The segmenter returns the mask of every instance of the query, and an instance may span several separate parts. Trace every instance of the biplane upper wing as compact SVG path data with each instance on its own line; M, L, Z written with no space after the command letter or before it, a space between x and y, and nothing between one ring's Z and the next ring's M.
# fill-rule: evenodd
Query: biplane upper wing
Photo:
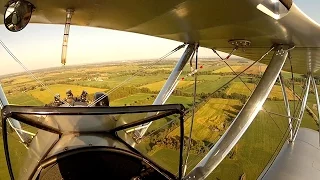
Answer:
M257 60L275 44L285 44L286 49L282 55L279 48L275 53L275 58L269 63L271 54L264 58L261 62L269 65L270 69L266 71L256 89L226 132L200 163L191 172L190 178L195 174L205 178L228 153L244 133L251 123L269 94L282 68L282 64L286 58L291 45L295 46L294 50L290 52L291 63L294 73L308 74L308 88L311 81L311 76L319 75L320 53L320 25L307 16L290 0L226 0L220 1L204 0L91 0L28 0L37 8L31 19L31 23L52 24L66 24L66 9L74 9L72 20L73 25L97 27L139 33L189 43L198 43L203 47L211 48L225 52L231 52L235 47L228 42L237 39L245 40L251 42L249 47L237 49L234 54L253 60ZM267 1L269 3L280 2L288 11L284 14L272 17L272 11L260 6ZM290 64L286 63L283 70L291 70ZM8 0L0 0L0 5L4 7ZM303 102L306 105L307 92ZM183 177L181 169L179 176ZM281 164L285 166L291 162ZM0 24L4 24L2 18ZM191 44L187 47L191 49Z
M214 48L221 51L227 52L231 51L233 47L227 42L232 39L245 39L251 41L251 46L243 51L241 49L235 52L236 55L254 60L269 49L274 44L294 44L297 48L291 53L293 67L293 71L297 73L306 73L310 70L314 73L318 72L320 60L320 25L307 16L290 0L279 0L284 4L290 8L289 13L281 19L277 20L258 10L257 7L264 0L226 0L222 1L202 0L166 0L162 1L152 0L133 1L121 0L83 0L71 1L57 0L53 1L49 0L29 0L36 6L36 10L33 15L31 21L32 23L55 24L65 24L66 9L71 8L75 9L74 15L72 19L72 25L87 26L105 28L139 33L188 43L199 42L201 47ZM3 8L8 0L0 0L0 4ZM289 70L289 66L285 65L284 70ZM264 63L268 63L269 58L265 58ZM4 23L1 18L0 23Z

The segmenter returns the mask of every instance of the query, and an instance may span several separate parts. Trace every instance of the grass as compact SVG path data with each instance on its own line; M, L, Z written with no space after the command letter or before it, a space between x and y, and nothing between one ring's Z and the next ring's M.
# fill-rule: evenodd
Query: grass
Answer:
M22 93L19 92L15 93L11 94L13 95L8 95L7 98L9 103L15 105L19 105L34 106L38 106L45 105L41 101L26 93Z
M8 142L10 154L10 157L12 168L16 179L20 173L20 169L24 162L25 156L26 152L27 154L27 150L18 140L17 141L18 137L15 133L9 133L8 138ZM0 179L3 180L9 180L10 178L6 164L6 159L4 154L3 143L2 139L1 137L0 144L1 148L0 149L0 167L1 165L0 172Z
M53 101L53 97L56 93L59 93L61 96L61 98L65 98L65 94L68 89L71 89L74 95L75 96L79 96L83 90L86 90L89 94L92 93L98 92L105 91L105 89L96 88L79 86L75 85L63 84L57 84L55 85L51 85L47 87L52 91L47 90L41 91L40 92L40 88L38 88L34 90L28 91L27 93L40 101L44 103L48 103ZM50 93L52 92L55 93L55 94Z
M151 156L148 156L153 160L157 163L157 164L166 169L172 173L175 174L178 172L179 158L179 152L175 150L167 149L163 148L158 150ZM197 157L196 155L192 154L190 154L190 159L193 159Z

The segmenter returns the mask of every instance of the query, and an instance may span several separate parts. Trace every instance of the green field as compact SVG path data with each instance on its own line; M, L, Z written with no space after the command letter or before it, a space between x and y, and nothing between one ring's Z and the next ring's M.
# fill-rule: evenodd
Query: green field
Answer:
M253 180L257 178L267 164L279 143L287 127L288 123L287 118L272 115L274 122L266 112L260 112L253 122L252 124L236 146L235 151L235 156L231 159L227 157L207 179L238 179L244 172L248 180ZM162 165L175 172L176 172L177 161L173 157L178 157L178 151L166 150L162 149L153 155L153 158L163 158L158 162ZM264 106L268 111L270 111L284 114L285 110L282 104L284 102L267 101ZM318 128L316 125L314 120L306 113L301 126L317 130ZM193 156L190 161L190 164L188 170L192 169L203 156ZM197 126L197 122L201 120L197 117L194 127L194 134L203 133L203 129L199 130L195 130ZM214 135L211 131L206 136ZM172 156L168 153L172 151ZM205 106L202 108L209 108Z
M242 72L243 71L248 67L246 66L241 66L237 65L239 66L231 66L232 70L228 67L224 67L214 71L214 73L232 73L234 71L238 73ZM253 66L246 71L245 74L260 74L264 72L266 68L267 67L264 65L259 66L257 65L254 66Z
M246 85L245 85L241 82L233 82L230 86L226 91L226 94L231 95L233 93L244 94L242 95L250 96L253 90L255 89L256 85L252 83L246 83ZM250 90L247 89L249 88ZM247 86L249 87L246 87Z
M41 102L41 101L26 93L14 93L16 94L8 95L7 98L9 103L12 104L20 105L33 106L40 106L45 104Z
M158 81L160 82L151 83L140 87L143 88L147 88L151 90L152 91L160 91L164 84L165 84L166 80L162 80L164 81ZM177 87L175 88L183 88L188 87L194 84L194 82L192 81L179 81Z
M230 120L233 119L241 107L241 104L239 100L225 99L212 98L195 113L195 120L193 128L193 132L192 139L197 140L202 140L210 142L215 142L219 136L219 135L223 134L224 130L228 127ZM185 133L186 137L189 134L190 130L191 121L191 117L186 120L185 125ZM169 134L169 136L180 136L180 130L176 129Z
M129 76L129 75L109 77L103 77L102 80L104 81L98 81L85 79L83 80L72 82L72 84L83 86L86 86L100 88L107 88L107 87L111 88L115 87L124 82L124 86L134 86L136 87L145 85L151 83L163 80L166 78L166 75L160 75L162 74L158 75L146 77L144 76Z
M233 93L236 93L245 95L249 97L253 91L255 89L256 85L252 83L246 83L246 85L240 82L232 82L230 86L226 91L227 94L230 95ZM275 85L270 93L268 97L270 98L274 98L283 99L282 89L281 86L277 85ZM286 93L289 100L294 100L294 99L292 91L287 88L286 89ZM249 87L249 88L251 91L248 90L248 88ZM245 85L249 86L247 87Z
M19 139L16 133L14 132L10 132L7 137L8 139L8 144L10 156L10 157L12 168L16 179L20 172L22 165L26 162L24 162L27 151L27 149L23 144L18 141ZM9 179L9 175L8 170L6 164L6 160L3 148L3 142L1 137L0 144L0 164L1 168L0 169L0 179L3 180ZM30 132L36 133L36 128L23 124L24 130L26 130Z
M110 102L111 107L112 106L116 106L133 105L135 104L135 102L139 101L146 102L152 99L155 99L153 98L157 95L149 94L140 93L132 95L131 95L124 98L118 99Z
M156 97L156 95L152 94L148 94L141 93L137 94L131 95L130 96L112 101L110 103L111 107L112 106L134 105L151 105L155 99ZM177 96L170 96L167 101L166 104L183 104L185 108L189 108L192 106L193 102L193 97ZM151 131L157 129L167 123L167 120L165 119L161 119L152 123L148 130L149 131Z
M223 77L219 79L218 79L215 81L205 81L198 83L197 84L197 94L204 93L211 93L219 88L230 80L232 79L229 77ZM183 92L189 93L193 93L194 89L194 87L192 86L184 89L183 88Z
M219 75L198 75L197 78L198 81L215 81L221 78L221 76ZM194 80L194 78L192 77L188 77L190 78L186 78L186 80Z

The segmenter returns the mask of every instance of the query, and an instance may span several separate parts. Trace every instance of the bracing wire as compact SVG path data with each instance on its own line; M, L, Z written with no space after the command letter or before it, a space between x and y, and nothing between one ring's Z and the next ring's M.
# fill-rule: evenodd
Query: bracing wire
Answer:
M22 63L10 50L4 43L1 39L0 42L0 43L2 46L11 57L26 71L32 79L33 79L38 83L44 88L50 92L50 93L54 95L53 91L41 81ZM63 100L59 100L70 106L70 104L69 104Z
M266 175L273 163L276 158L275 159L276 154L282 143L289 135L288 131L290 128L290 124L288 124L288 127L287 127L285 132L282 137L279 143L274 152L270 158L267 165L268 167L266 171L264 171L264 173L261 179L263 179L265 175Z
M294 80L293 69L291 59L292 59L290 51L289 52L289 57L288 55L290 65L291 73L292 90L293 96L294 100L293 98L294 102L293 100L294 108L293 107L294 111L293 113L295 116L296 105L295 100L296 102L295 97L296 99L295 92L295 84Z
M183 174L185 175L187 169L188 159L189 159L192 140L192 134L194 122L195 116L195 108L193 108L192 113L190 128L189 137L188 142L187 151L184 168L185 168ZM193 107L197 106L196 105L197 82L197 73L195 73L194 76L194 83L193 100ZM196 47L195 56L195 69L198 70L198 46ZM192 59L189 60L192 61Z
M229 84L244 73L245 72L257 63L259 62L273 50L274 50L275 47L273 45L270 49L257 60L255 61L250 65L242 71L237 75L228 81L213 92L210 94L212 95L220 90ZM192 109L193 111L193 107L189 109L185 112L185 114L191 111Z
M88 105L88 107L92 107L93 106L98 102L103 99L107 96L115 91L133 79L133 78L141 72L139 71L138 71L132 75L128 78L113 88L106 93L105 93L100 97L92 102L92 103ZM157 60L156 62L152 63L144 69L148 69L152 67L156 64L160 62L172 54L183 48L187 44L183 43L185 44L180 45L174 49Z
M222 59L222 58L219 54L218 52L213 49L213 52L226 64L233 73L233 74L237 75L237 74L229 64L225 61L227 59ZM267 112L263 106L262 109L263 110L264 110L276 125L279 131L282 133L282 130L281 129L274 119L270 114L268 110ZM246 83L242 80L241 76L239 76L240 81L245 85L248 90L252 93L252 91ZM230 57L236 49L234 49L230 54L228 57L230 58Z

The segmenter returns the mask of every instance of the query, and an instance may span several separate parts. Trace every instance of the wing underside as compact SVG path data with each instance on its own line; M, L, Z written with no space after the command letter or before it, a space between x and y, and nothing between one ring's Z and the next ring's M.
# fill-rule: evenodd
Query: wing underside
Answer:
M246 0L242 1L234 0L215 1L209 0L179 0L171 1L167 0L163 1L149 0L140 1L112 0L107 1L101 0L95 0L67 1L59 0L55 1L45 0L39 1L29 0L37 7L31 20L32 23L53 24L65 24L66 8L73 8L75 12L71 23L75 25L97 27L133 32L189 43L199 42L202 47L212 48L229 53L233 47L227 42L232 39L245 39L251 41L251 47L244 50L238 50L235 54L249 59L256 60L274 44L294 44L296 47L292 54L293 71L296 73L301 73L305 74L309 71L318 74L320 58L320 26L315 22L304 14L294 3L287 15L280 20L276 20L258 10L257 6L263 0ZM0 0L0 5L4 6L7 0ZM269 57L266 57L263 63L268 63ZM288 66L284 66L284 70L289 70ZM0 23L4 23L1 18Z

